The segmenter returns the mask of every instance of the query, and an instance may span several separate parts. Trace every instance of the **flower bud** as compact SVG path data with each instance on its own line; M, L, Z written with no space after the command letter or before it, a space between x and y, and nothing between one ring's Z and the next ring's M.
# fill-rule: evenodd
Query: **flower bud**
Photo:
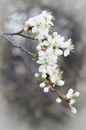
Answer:
M46 79L45 78L47 77L46 74L42 74L42 78Z
M78 92L75 92L74 96L77 97L81 94L77 91Z
M78 113L77 112L76 108L72 107L71 108L71 112L74 114Z
M59 86L63 86L64 85L64 81L62 80L60 80L59 82L58 80L58 84Z
M39 86L41 87L39 88L44 88L45 87L45 83L43 82L42 83L41 82Z
M72 105L76 102L75 99L71 99L69 102L70 105Z
M39 73L35 73L34 77L35 76L37 79L39 77Z
M44 93L48 93L49 92L49 88L47 87L46 87L43 89Z
M58 97L56 100L57 103L61 103L62 101L62 99Z
M38 51L41 50L41 46L39 44L36 48Z

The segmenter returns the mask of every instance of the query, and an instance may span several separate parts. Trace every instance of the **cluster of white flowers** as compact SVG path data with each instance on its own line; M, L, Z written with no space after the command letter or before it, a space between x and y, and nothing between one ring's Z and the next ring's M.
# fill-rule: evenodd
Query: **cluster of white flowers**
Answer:
M51 34L49 34L50 29L53 24L52 19L53 21L53 17L50 12L44 11L42 11L42 13L40 15L30 18L26 21L24 29L25 31L29 31L29 30L34 34L35 38L36 39L40 42L39 43L36 48L38 52L37 57L36 63L40 65L39 66L38 73L35 74L35 77L41 77L43 80L44 81L40 83L39 87L44 89L43 90L46 94L49 90L54 91L55 87L58 86L63 86L64 84L64 80L62 79L63 75L63 71L60 70L60 66L58 62L58 58L62 55L65 57L69 55L71 50L72 52L74 49L74 45L70 39L67 41L64 40L64 37L63 37L56 32L54 32ZM69 105L73 113L76 113L76 109L71 105L76 102L75 97L79 96L79 93L77 92L74 94L72 89L70 89L67 94L65 98L69 100ZM59 96L56 100L56 102L61 103L62 100Z
M44 39L46 34L48 34L51 26L53 26L53 22L52 21L53 17L50 12L44 11L41 12L43 13L39 15L34 17L30 18L26 21L24 30L27 31L31 29L33 31L31 32L35 34L35 38L39 40Z
M73 105L76 101L76 98L80 95L78 91L74 93L74 90L71 88L70 88L67 93L66 96L69 106L72 112L75 114L77 113L77 111L75 107L73 107Z
M74 90L71 88L70 88L67 93L67 94L63 96L63 100L64 99L67 101L72 113L76 114L77 112L76 108L72 105L76 102L76 99L80 94L78 91L74 93ZM62 97L58 97L56 100L57 103L61 103L62 101Z

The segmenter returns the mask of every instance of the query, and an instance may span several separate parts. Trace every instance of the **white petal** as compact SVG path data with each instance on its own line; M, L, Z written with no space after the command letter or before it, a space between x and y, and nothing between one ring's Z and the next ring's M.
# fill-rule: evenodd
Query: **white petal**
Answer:
M70 54L70 50L68 49L67 48L64 52L64 56L66 57Z
M40 56L38 57L42 57L46 54L45 53L44 51L39 51L38 55Z
M59 56L63 54L63 51L61 49L57 49L57 55L59 55Z
M64 42L64 37L63 37L59 35L58 36L56 43L60 45L61 45L61 46L63 49L65 45ZM63 43L63 44L62 45L62 43Z
M32 33L36 33L38 31L37 27L33 27L32 29Z
M34 18L31 18L27 20L25 24L27 25L34 26L35 25L35 21Z
M40 17L40 20L42 24L45 24L45 18L44 17Z
M44 46L48 46L49 44L49 42L45 40L43 43Z
M53 74L53 72L51 71L53 71L55 66L53 65L54 66L50 65L47 67L47 73L52 76Z
M44 59L40 59L36 61L38 64L44 64L45 60L44 62Z
M69 47L71 43L71 39L69 39L69 40L65 42L66 49L68 47Z
M52 37L51 36L47 36L49 37L47 38L49 42L52 42Z
M66 95L66 96L69 100L72 96L74 91L71 87L71 89L69 89Z
M55 83L56 79L56 78L53 74L50 78L52 83Z
M46 70L45 65L41 65L39 68L39 72L46 73Z

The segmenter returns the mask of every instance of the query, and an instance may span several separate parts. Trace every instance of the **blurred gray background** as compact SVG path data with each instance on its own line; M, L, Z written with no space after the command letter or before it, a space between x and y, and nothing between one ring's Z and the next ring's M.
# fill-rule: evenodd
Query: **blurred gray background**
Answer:
M56 104L54 95L51 93L45 95L38 86L40 81L35 80L34 73L37 72L37 66L32 59L25 54L16 49L11 46L10 42L1 37L0 38L0 130L37 130L70 130L86 130L86 125L85 121L86 117L86 105L85 101L86 95L86 56L85 52L86 48L86 14L85 16L86 8L86 0L29 0L0 0L0 30L7 32L15 32L21 30L24 26L25 21L30 17L39 14L42 10L46 10L51 11L55 17L55 22L54 20L55 26L53 31L56 31L64 36L66 40L71 37L76 47L74 55L73 53L65 59L62 56L60 63L61 67L64 71L64 78L66 82L65 86L57 89L62 93L65 93L68 88L72 87L76 90L80 91L80 96L76 104L77 110L78 108L78 113L75 115L72 114L64 103L62 105ZM35 52L35 47L37 44L37 42L19 37L8 37L12 42L18 44L16 45L21 45L27 48L31 51Z

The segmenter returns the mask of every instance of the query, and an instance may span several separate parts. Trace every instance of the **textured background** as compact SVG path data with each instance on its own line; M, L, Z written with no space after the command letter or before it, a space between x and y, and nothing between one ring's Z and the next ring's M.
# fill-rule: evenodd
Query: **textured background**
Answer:
M30 66L33 62L21 53L17 52L17 56L15 56L15 50L9 45L7 43L3 38L0 38L0 66L1 70L0 79L0 129L14 130L32 130L30 129L37 130L49 130L47 129L54 130L86 130L85 116L86 118L86 106L85 102L86 90L86 58L85 54L86 44L86 18L85 14L86 8L86 0L52 0L20 0L16 1L10 0L0 0L0 30L14 31L18 30L22 28L26 19L30 16L34 15L38 13L43 9L47 9L53 11L56 17L56 21L55 26L59 33L61 33L67 38L72 36L73 40L76 41L76 54L72 55L67 59L60 63L64 63L62 67L66 73L65 78L67 81L67 85L75 86L79 90L81 94L79 99L76 105L78 109L78 115L72 115L67 108L66 110L64 103L62 106L58 105L54 102L54 97L50 95L44 95L37 87L37 81L33 82L33 74L36 70L36 65L33 65L32 68ZM27 40L20 38L15 38L15 37L11 39L17 43L17 44L21 44L25 46L34 51L34 47L25 45L23 44L29 42ZM64 92L68 89L63 88ZM70 57L72 61L68 62ZM71 62L73 68L71 71ZM23 59L26 59L25 61L23 63ZM77 54L78 60L76 57ZM27 64L26 60L28 60ZM27 86L32 86L30 87Z

